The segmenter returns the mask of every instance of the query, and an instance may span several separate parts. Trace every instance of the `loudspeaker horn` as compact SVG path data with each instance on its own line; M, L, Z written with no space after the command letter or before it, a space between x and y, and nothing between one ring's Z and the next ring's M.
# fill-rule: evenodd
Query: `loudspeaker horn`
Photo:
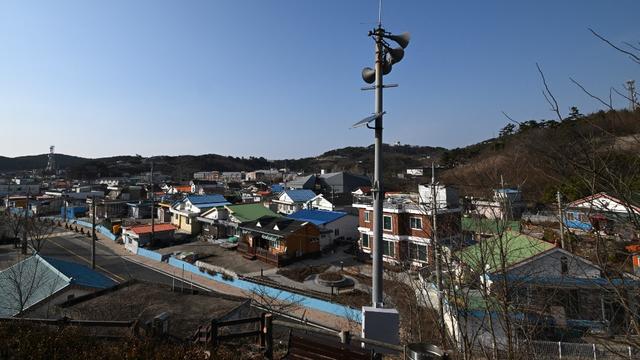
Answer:
M375 81L375 70L369 67L365 67L362 71L362 78L366 83L371 84Z
M410 41L410 34L409 32L405 32L399 35L385 35L384 37L394 41L400 45L403 49L407 47Z
M382 68L383 70L383 75L387 75L388 74L392 71L392 63L387 61L384 61Z
M387 54L387 61L393 64L400 62L403 59L404 55L404 50L400 47L396 48L389 48Z

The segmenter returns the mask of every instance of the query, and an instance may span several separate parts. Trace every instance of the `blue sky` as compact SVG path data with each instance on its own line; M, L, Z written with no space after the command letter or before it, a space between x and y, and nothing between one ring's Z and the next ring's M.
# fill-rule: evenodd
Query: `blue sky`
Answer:
M373 133L365 129L348 130L350 125L373 111L373 93L360 91L362 67L372 65L373 43L366 35L377 19L377 0L218 0L108 0L58 0L54 1L0 0L0 155L9 156L43 153L54 143L58 152L93 157L124 154L165 155L216 153L225 155L288 158L317 155L332 148L372 144ZM634 0L604 1L595 0L481 1L386 0L382 19L389 32L411 31L412 41L404 59L384 81L401 85L385 92L385 142L452 147L463 146L494 136L507 122L502 111L519 120L552 118L535 65L540 63L565 113L574 104L587 113L600 107L568 80L571 75L595 93L608 98L609 89L637 76L639 67L592 36L586 28L592 27L615 42L640 42L640 27L636 26L640 3Z

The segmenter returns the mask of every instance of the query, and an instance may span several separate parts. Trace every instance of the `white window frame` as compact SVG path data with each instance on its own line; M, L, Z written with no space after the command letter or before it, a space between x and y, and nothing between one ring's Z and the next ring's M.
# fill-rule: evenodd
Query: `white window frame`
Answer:
M370 241L371 241L369 234L365 233L362 233L361 242L363 248L365 248L370 249L371 247ZM366 242L367 244L365 246L365 236L366 238Z
M414 230L422 230L422 218L420 217L410 217L410 228ZM417 221L416 220L419 222L419 226L418 227L414 227L412 223L413 221Z
M370 223L371 221L371 211L369 211L365 210L364 213L364 222L366 223Z
M383 230L389 231L393 231L393 220L392 216L388 215L383 215L383 226ZM390 223L390 227L388 229L384 227L385 223L385 218L389 218L390 220L389 225Z
M395 258L395 243L394 241L386 240L383 239L383 255L391 258ZM388 246L389 251L387 252L390 254L385 254L385 250L387 247L387 243L389 247Z

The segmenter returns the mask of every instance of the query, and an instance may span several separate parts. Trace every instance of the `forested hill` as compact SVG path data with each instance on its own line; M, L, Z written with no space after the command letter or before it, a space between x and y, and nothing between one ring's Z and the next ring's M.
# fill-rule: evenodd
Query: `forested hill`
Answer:
M444 182L455 185L466 194L486 197L491 190L497 188L504 182L505 186L520 187L527 199L547 202L551 202L559 189L569 201L599 191L614 193L624 192L634 196L640 193L640 112L618 111L602 111L584 116L573 107L571 115L562 121L526 121L518 124L509 122L500 132L500 136L471 146L449 150L442 154L441 163L448 168L441 177Z

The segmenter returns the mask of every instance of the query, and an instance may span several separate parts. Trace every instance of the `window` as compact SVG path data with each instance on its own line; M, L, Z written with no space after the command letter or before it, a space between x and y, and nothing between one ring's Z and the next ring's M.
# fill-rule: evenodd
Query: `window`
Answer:
M392 221L391 216L383 216L383 229L386 230L392 230Z
M368 248L370 247L369 242L369 235L364 233L362 235L362 247L364 248Z
M412 229L421 230L422 228L422 218L412 217L410 219L410 228Z
M574 220L574 213L569 212L567 213L566 214L566 219L570 221Z
M371 212L369 211L364 211L364 221L367 222L371 222Z
M394 257L395 257L395 243L391 241L389 241L383 240L383 254L387 256Z
M568 260L566 256L562 256L560 259L561 267L561 274L565 275L568 271Z
M279 246L279 240L274 240L268 239L269 248L277 249Z
M425 245L413 243L409 243L409 255L410 259L415 260L424 261L428 261L428 253L427 246Z
M190 218L188 217L186 217L186 224L190 224Z
M334 231L334 235L337 236L339 235L339 229L335 229Z

